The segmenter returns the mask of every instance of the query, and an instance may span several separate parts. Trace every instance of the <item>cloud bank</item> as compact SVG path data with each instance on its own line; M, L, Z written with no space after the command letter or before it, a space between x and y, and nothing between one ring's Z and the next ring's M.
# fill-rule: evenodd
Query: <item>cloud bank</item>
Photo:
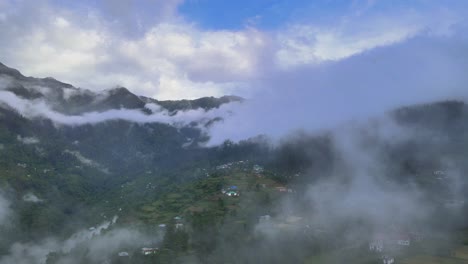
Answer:
M262 134L278 139L294 131L300 130L313 131L328 129L335 127L342 123L354 120L360 120L379 115L398 107L441 100L466 100L468 96L468 78L463 71L468 65L467 61L461 55L467 52L468 40L463 27L453 29L453 34L443 36L427 35L416 37L403 43L379 48L339 61L325 63L317 66L313 65L298 67L293 71L284 72L276 71L269 79L257 83L263 88L253 98L244 104L228 119L215 125L211 131L213 145L227 139L236 141Z

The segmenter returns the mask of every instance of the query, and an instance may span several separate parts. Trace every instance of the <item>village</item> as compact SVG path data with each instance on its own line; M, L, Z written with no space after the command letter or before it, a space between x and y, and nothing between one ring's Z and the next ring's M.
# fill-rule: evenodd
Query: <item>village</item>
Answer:
M208 177L196 186L190 186L189 190L197 190L200 194L193 193L189 195L182 189L181 193L171 193L164 200L156 202L149 206L143 207L142 217L155 225L160 234L165 234L170 223L175 230L192 233L193 229L191 221L193 215L202 214L214 208L228 212L232 219L224 223L229 224L240 225L245 227L247 223L251 223L251 236L270 236L274 239L285 234L296 234L307 237L311 241L320 241L336 237L335 230L331 230L325 225L318 224L311 216L297 211L281 212L274 207L268 206L280 200L294 199L299 195L297 186L282 184L272 179L264 168L257 164L252 164L247 161L240 161L220 165L215 168L216 177ZM377 263L388 264L403 263L408 264L431 263L441 263L433 260L447 259L447 263L468 263L468 248L461 245L452 245L435 257L431 251L433 242L446 241L444 236L423 230L419 230L397 225L393 225L373 232L350 243L337 243L339 247L334 247L318 256L312 257L304 263L326 263L339 254L354 254L360 252ZM160 255L163 246L160 242L152 245L144 245L138 250L124 250L118 253L118 260L131 259L135 254L148 258ZM249 211L247 207L252 205L262 196L267 203L263 210L257 210L254 221L249 222L242 212ZM440 200L440 205L448 210L464 206L464 200L447 200ZM449 177L442 171L434 171L433 176L434 181L448 181ZM171 212L164 213L164 208L176 208L179 214ZM428 262L419 262L423 258Z

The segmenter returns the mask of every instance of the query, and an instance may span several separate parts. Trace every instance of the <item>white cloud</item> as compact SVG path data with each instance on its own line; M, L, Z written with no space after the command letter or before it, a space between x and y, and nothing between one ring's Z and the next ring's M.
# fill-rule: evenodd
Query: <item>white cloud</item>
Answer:
M269 78L278 71L295 69L300 66L340 60L380 47L397 44L423 34L448 34L453 24L462 18L464 11L435 4L426 4L419 8L388 8L384 12L374 9L380 4L372 1L363 5L353 4L349 13L338 15L332 23L312 22L291 23L279 30L263 31L247 27L239 30L208 30L188 22L176 14L177 6L183 1L177 0L152 2L158 9L157 14L150 15L148 11L127 0L105 1L102 10L88 9L84 12L73 11L51 5L33 4L24 2L14 5L4 0L5 10L1 13L0 26L4 30L0 39L0 47L3 51L1 61L28 74L40 77L51 76L78 86L95 90L105 89L118 85L124 86L138 94L165 99L174 99L235 94L247 97L256 91L256 81ZM121 31L138 31L134 34L125 34ZM146 17L146 22L139 21L141 17ZM138 29L127 24L138 24ZM141 0L144 6L150 2Z
M52 76L56 79L94 90L101 90L122 84L138 94L164 99L193 98L224 95L228 92L243 92L246 86L245 81L255 75L258 70L258 57L265 44L264 36L256 30L228 31L206 31L184 22L174 20L169 23L159 23L147 28L144 34L130 37L119 34L111 24L101 18L98 13L92 12L85 17L62 10L47 7L39 8L32 18L21 23L17 22L28 13L27 9L9 13L4 21L0 20L0 25L8 29L0 40L0 48L5 51L3 62L22 71L29 76L43 77ZM6 25L17 24L16 28Z
M315 131L329 129L351 120L364 120L402 106L444 100L468 100L467 76L463 70L467 68L468 64L462 55L468 51L466 35L458 33L451 36L419 36L398 45L388 46L363 53L357 54L349 59L327 63L320 67L313 65L303 65L291 71L276 71L269 78L260 84L263 92L251 100L247 101L234 111L233 115L223 121L214 125L211 130L211 142L216 145L227 139L237 141L263 134L278 140L296 130Z
M363 33L359 36L355 35L348 36L339 30L325 30L304 25L296 25L288 30L285 34L280 34L279 38L282 48L276 54L276 59L279 67L287 68L293 66L308 64L315 64L327 61L337 61L376 47L394 44L414 35L421 29L417 26L402 28L398 27L393 30L371 33Z
M109 58L106 50L108 45L108 37L105 32L94 29L84 29L73 25L63 17L54 17L41 27L34 28L31 32L18 39L17 45L12 51L12 55L17 59L23 70L30 75L39 76L49 76L54 73L58 78L62 77L66 80L75 80L81 74L85 76L93 73L97 65L106 62Z
M253 30L236 32L222 31L201 31L188 24L160 24L153 28L141 39L126 41L122 43L120 50L127 60L135 62L141 70L156 77L160 89L157 94L152 94L163 98L198 97L204 94L217 95L225 94L227 89L243 86L243 81L253 76L258 69L258 55L265 44L263 37L259 32ZM148 94L147 89L151 89L151 85L144 85L141 89L143 93Z
M148 115L139 110L117 109L109 110L102 112L87 112L80 115L66 115L55 111L45 102L41 100L29 100L23 99L8 91L0 91L0 103L16 111L21 115L27 118L48 118L57 125L77 125L94 124L114 120L121 120L139 123L163 123L177 126L182 125L187 125L193 122L197 122L204 124L217 117L227 117L236 103L224 104L218 108L207 111L201 108L192 110L182 111L178 111L176 114L172 115L166 111L161 111Z
M402 42L423 33L444 34L448 33L450 29L459 19L454 13L446 10L440 11L415 12L411 10L369 17L360 15L349 17L344 17L335 24L327 27L307 24L296 24L290 26L278 34L277 39L280 46L275 55L277 66L285 69L306 64L318 64L327 61L338 61L369 50ZM434 23L436 16L438 23Z

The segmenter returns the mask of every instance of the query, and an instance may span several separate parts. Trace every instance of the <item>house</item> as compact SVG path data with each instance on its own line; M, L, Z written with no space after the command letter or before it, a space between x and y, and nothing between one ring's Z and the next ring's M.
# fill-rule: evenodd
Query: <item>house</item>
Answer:
M278 186L280 187L275 187L275 189L279 192L287 192L288 189L287 188L283 186Z
M423 234L419 232L411 232L410 235L412 240L415 241L419 241L417 242L424 240L424 234Z
M382 258L383 264L391 264L395 263L395 259L392 257L386 256L382 256Z
M230 197L239 197L239 192L231 190L226 192L225 191L225 195L226 195Z
M222 192L224 194L227 196L232 197L239 197L240 195L239 190L238 192L238 187L236 186L231 186L227 189L223 189Z
M405 235L399 235L396 237L396 241L395 241L397 245L404 246L410 246L410 242L411 240L409 236Z
M263 167L262 167L259 165L254 165L253 168L254 172L259 173L263 173L264 171Z
M410 246L411 242L411 236L406 234L400 233L401 234L395 233L384 233L382 234L376 234L369 244L369 250L378 252L382 252L384 248L388 246L392 247L399 246Z
M118 255L120 257L126 258L129 257L129 253L127 252L119 252Z
M372 251L378 252L382 252L384 248L383 240L376 239L376 240L371 241L369 244L369 250Z
M176 223L175 226L176 229L179 230L183 229L184 228L184 224L182 223Z
M153 255L157 253L159 249L157 248L150 248L144 247L143 249L142 247L141 253L146 256L151 255Z

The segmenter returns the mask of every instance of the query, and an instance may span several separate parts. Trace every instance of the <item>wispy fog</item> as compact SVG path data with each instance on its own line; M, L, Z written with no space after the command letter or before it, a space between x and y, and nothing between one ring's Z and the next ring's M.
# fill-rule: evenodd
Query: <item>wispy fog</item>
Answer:
M215 118L228 116L231 110L234 106L231 104L223 105L219 108L208 111L201 109L182 111L172 114L164 110L157 111L153 104L147 105L152 114L146 114L140 110L118 109L114 109L101 112L89 112L79 115L68 115L55 111L43 100L29 100L18 97L14 93L5 91L0 91L0 103L7 106L27 118L44 118L49 119L57 125L65 125L76 126L88 124L94 124L114 120L120 120L138 123L162 123L180 126L188 125L192 122L199 122L202 124L206 123Z
M49 253L56 253L58 263L65 263L69 264L82 263L104 263L108 261L120 250L124 250L127 248L133 248L137 245L148 243L148 241L156 241L158 238L148 236L135 229L112 227L116 223L117 217L112 220L105 222L95 227L78 231L68 238L63 240L51 237L35 242L24 243L18 242L11 246L8 255L4 256L0 259L0 263L5 264L15 263L24 264L43 264L47 259Z
M456 201L465 201L467 195L461 194L461 188L467 184L462 175L468 168L451 153L439 154L431 151L440 149L440 145L433 140L434 135L429 136L412 126L401 124L388 114L368 121L355 122L340 126L335 130L327 132L328 146L324 148L306 144L307 138L312 139L323 140L315 134L294 134L283 139L278 145L278 150L287 149L290 155L293 148L295 154L300 153L308 167L299 172L290 180L287 187L290 191L282 196L271 209L265 210L262 205L257 205L256 224L252 231L256 240L250 244L242 245L226 242L220 244L213 254L213 259L227 258L235 250L240 263L283 263L287 262L300 263L307 257L322 254L338 258L323 263L343 263L347 258L347 263L363 263L363 255L357 262L348 255L351 250L362 250L363 254L372 254L368 249L369 243L377 238L388 241L402 237L408 237L412 243L418 243L417 238L424 237L425 241L436 246L432 250L445 247L452 242L454 233L450 231L457 228L466 219L461 213L463 207ZM390 246L383 253L397 258L405 248L400 246ZM414 172L404 167L409 160L418 161L418 167ZM285 155L285 159L294 159L294 157ZM408 153L407 146L412 145Z

